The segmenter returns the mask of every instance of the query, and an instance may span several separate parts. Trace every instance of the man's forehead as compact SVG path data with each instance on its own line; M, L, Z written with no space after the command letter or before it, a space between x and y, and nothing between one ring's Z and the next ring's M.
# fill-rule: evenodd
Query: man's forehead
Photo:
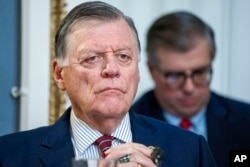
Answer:
M118 22L122 22L126 23L126 22L123 18L109 19L106 18L102 19L96 18L92 17L94 18L86 18L75 20L70 27L71 32L75 32L74 31L79 29L86 28L88 29L95 26L101 26L103 25L112 23L113 24Z

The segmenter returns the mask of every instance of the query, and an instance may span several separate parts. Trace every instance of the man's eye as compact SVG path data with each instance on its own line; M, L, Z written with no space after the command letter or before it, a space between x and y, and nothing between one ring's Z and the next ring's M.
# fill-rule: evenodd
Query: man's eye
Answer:
M180 79L184 76L180 73L167 73L169 74L165 74L165 78L169 81L175 81Z
M120 54L118 55L117 56L117 57L120 63L125 64L126 64L130 63L132 59L131 58L129 55L125 54Z
M101 60L101 56L92 56L86 59L85 60L84 62L89 63L94 63L100 60Z
M168 74L170 75L166 75L166 78L169 80L177 80L178 76L175 74Z
M125 54L119 54L118 58L121 60L125 61L129 59L129 58L130 57Z
M87 57L78 63L81 65L87 68L93 68L98 66L102 63L103 57L104 56L98 55L94 55Z

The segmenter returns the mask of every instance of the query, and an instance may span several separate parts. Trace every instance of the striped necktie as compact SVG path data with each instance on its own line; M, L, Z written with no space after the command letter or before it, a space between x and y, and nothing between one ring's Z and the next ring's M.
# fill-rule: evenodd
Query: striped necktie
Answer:
M108 135L103 135L105 136L102 136L95 141L96 146L97 145L101 152L102 157L105 158L105 156L104 152L110 148L112 144L112 140L114 139L112 136Z

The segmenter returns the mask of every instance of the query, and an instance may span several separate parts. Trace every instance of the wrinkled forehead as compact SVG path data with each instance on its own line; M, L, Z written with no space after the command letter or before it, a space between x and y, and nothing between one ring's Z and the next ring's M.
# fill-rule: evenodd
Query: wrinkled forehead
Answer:
M122 45L127 45L125 46L130 47L129 45L139 52L139 46L138 48L137 38L135 33L124 19L120 18L119 19L107 20L93 19L89 20L81 20L74 24L71 28L67 35L68 40L68 46L77 39L85 39L85 41L89 41L91 39L96 40L96 44L101 43L107 43L108 45L108 42L115 43ZM114 38L114 41L110 40ZM115 41L115 39L120 41Z
M115 19L109 19L105 18L107 19L93 18L83 18L76 20L70 25L68 33L69 34L76 31L80 29L89 29L94 26L104 25L104 24L116 22L123 20L124 19L119 18Z

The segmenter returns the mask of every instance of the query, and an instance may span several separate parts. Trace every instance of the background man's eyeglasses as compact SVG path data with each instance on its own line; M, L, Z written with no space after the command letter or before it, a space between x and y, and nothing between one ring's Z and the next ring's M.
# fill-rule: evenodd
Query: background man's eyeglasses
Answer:
M165 78L166 83L173 89L177 89L183 86L186 82L187 78L191 78L193 82L194 85L198 87L200 86L204 86L209 84L211 80L212 76L212 70L210 66L208 67L206 67L194 70L190 75L189 75L184 72L162 72L159 70L158 70Z

